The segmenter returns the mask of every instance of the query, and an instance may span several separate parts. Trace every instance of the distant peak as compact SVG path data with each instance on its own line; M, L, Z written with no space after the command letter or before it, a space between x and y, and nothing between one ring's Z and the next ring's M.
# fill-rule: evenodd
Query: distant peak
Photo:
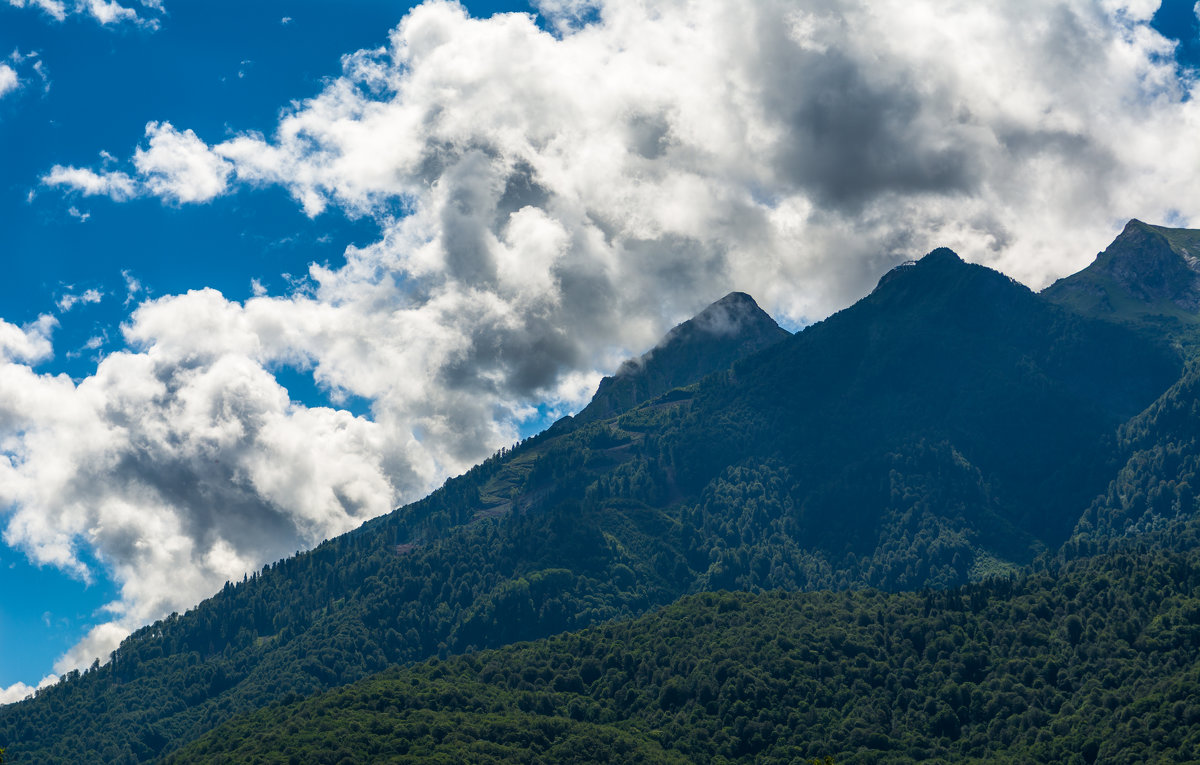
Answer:
M1128 221L1120 234L1086 269L1060 280L1044 291L1050 299L1071 305L1077 310L1104 315L1124 315L1128 318L1145 314L1158 315L1178 310L1191 314L1200 313L1200 231L1152 225L1135 218Z
M953 263L960 264L964 262L953 250L945 247L940 247L931 251L920 260L919 263Z
M743 306L758 308L758 304L749 294L738 291L733 291L711 304L709 308L720 306L745 305Z
M774 322L758 305L749 294L734 291L708 306L690 320L676 327L661 340L660 345L676 339L679 334L692 330L701 330L713 335L726 335L737 334L748 323Z

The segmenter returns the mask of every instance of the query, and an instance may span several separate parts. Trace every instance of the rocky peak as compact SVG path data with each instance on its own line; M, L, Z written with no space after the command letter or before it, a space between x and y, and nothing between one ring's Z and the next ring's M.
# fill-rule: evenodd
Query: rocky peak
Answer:
M625 361L612 376L603 378L590 404L574 418L574 422L587 422L612 416L677 387L689 385L712 373L729 367L737 360L789 336L749 295L741 292L731 292L693 317L671 329L655 347L638 358Z

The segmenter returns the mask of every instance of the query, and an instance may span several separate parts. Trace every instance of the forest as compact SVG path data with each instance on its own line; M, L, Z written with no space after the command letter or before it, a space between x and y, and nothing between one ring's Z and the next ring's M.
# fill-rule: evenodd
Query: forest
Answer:
M698 594L635 620L383 672L356 684L296 703L272 706L229 722L167 759L169 763L542 762L728 762L793 763L831 758L838 763L937 762L1096 763L1186 762L1200 759L1200 650L1200 555L1130 551L1046 566L1031 574L943 590L886 594L877 590Z

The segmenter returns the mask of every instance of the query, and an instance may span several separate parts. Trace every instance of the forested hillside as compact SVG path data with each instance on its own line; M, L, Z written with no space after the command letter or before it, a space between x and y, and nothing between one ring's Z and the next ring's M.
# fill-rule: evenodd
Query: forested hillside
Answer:
M173 757L170 763L299 762L726 762L791 763L832 758L835 763L939 762L1090 763L1191 762L1200 757L1200 561L1195 554L1143 553L1114 554L1038 571L1033 575L943 591L885 594L877 591L696 595L645 617L525 644L387 671L355 685L294 704L270 707L222 726Z
M39 692L34 699L0 709L0 744L13 762L143 762L167 754L234 716L348 683L393 665L497 647L644 613L691 593L713 590L915 589L954 586L1019 569L1075 534L1074 549L1085 549L1080 516L1111 485L1121 466L1161 445L1157 431L1128 422L1180 379L1181 357L1165 336L1072 313L1000 274L941 250L888 274L862 302L790 337L740 297L733 302L749 320L731 335L705 319L670 334L642 366L652 372L632 401L610 397L603 418L571 420L494 457L422 500L232 585L195 608L141 630L125 641L109 662ZM1195 396L1184 379L1157 407L1186 409ZM621 746L654 759L657 743L633 731ZM740 331L755 354L728 365ZM661 364L672 359L694 371L679 378ZM644 401L662 385L687 382ZM605 737L612 732L592 727L585 735Z

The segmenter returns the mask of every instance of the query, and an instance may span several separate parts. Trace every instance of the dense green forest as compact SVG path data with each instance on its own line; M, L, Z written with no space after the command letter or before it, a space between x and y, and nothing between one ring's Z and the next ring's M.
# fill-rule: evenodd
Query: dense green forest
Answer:
M168 760L172 763L545 762L608 761L795 763L830 757L837 763L935 762L1090 763L1185 762L1200 758L1200 556L1133 551L1044 568L1033 574L947 590L886 594L878 591L711 593L692 596L646 617L528 643L389 670L360 683L293 704L270 707L223 725Z
M643 614L686 595L716 590L914 590L955 587L1017 572L1060 546L1069 557L1091 554L1159 528L1158 544L1170 547L1194 515L1196 370L1184 370L1182 345L1143 324L1123 325L1082 315L1044 299L1006 277L941 250L885 276L871 296L792 337L744 299L735 299L744 323L691 322L678 328L645 360L630 400L610 396L602 416L570 419L497 455L422 500L232 584L201 605L136 632L106 661L0 711L0 742L13 762L154 761L238 715L351 683L388 667L476 652ZM617 735L607 719L539 716L546 758L560 742L611 741L616 760L663 757L661 740L634 726ZM729 364L740 331L750 356Z

